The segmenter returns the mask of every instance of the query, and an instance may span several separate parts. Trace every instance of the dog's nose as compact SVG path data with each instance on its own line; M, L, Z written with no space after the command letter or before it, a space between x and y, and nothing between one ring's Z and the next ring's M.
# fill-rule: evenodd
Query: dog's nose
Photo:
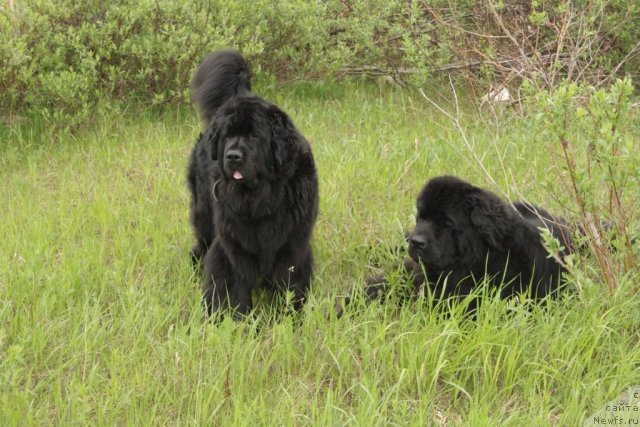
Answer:
M227 161L237 162L241 162L243 159L243 154L240 150L234 149L232 149L227 152L225 157Z
M409 241L410 245L417 249L422 249L427 246L427 242L425 238L421 236L417 235L411 235Z

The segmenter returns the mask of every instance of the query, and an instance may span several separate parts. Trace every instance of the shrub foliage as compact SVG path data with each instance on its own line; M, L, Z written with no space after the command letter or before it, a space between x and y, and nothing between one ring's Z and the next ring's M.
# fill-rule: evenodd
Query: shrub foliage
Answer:
M228 46L242 50L256 66L258 75L287 79L339 77L354 75L379 76L401 82L424 82L438 73L463 72L470 80L499 81L518 85L524 80L548 87L563 78L574 80L603 80L638 69L640 7L632 0L582 0L578 2L540 1L493 2L489 0L453 2L442 0L404 2L395 0L305 2L300 0L253 1L191 0L97 1L79 2L68 0L12 0L0 2L0 110L31 110L53 119L86 117L99 102L139 100L153 105L188 100L188 83L193 69L206 52Z
M618 80L607 90L572 83L560 85L552 94L541 94L536 97L537 111L535 121L539 130L537 138L540 145L551 142L549 149L555 161L548 179L555 182L551 185L558 190L558 184L568 197L568 209L573 211L572 217L577 218L584 235L584 242L594 255L602 281L611 290L616 289L621 278L638 273L640 264L640 248L637 242L639 220L637 195L640 191L640 156L634 147L638 126L637 115L630 113L633 105L630 99L633 89L630 79Z

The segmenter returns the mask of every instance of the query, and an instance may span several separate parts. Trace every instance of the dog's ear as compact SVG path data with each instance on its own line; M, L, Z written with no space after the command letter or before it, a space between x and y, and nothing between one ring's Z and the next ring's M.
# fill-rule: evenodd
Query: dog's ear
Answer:
M497 196L484 190L474 195L470 196L470 206L471 210L470 215L470 220L472 224L490 247L495 248L502 248L504 240L508 238L509 226L513 215L506 204Z
M215 124L211 124L204 133L202 137L206 138L207 142L210 146L211 154L211 158L213 161L217 161L218 157L219 144L220 136L219 126Z
M458 264L465 266L475 265L479 262L484 262L486 256L488 243L484 237L483 233L478 229L472 218L475 215L472 210L469 214L469 218L465 218L464 208L459 207L457 211L448 214L447 218L449 222L445 227L451 234L455 243L453 249L446 246L437 248L442 253L451 253L457 250ZM445 241L440 241L438 245L448 245L449 243ZM448 259L448 263L453 263L455 259Z
M295 172L296 168L297 157L299 153L301 136L295 128L286 114L275 107L271 119L271 128L272 132L271 139L271 149L275 165L276 171L281 174L291 175Z

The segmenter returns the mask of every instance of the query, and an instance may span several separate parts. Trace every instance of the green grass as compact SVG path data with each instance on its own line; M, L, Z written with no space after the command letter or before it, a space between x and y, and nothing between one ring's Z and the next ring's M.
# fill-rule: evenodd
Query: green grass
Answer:
M106 115L76 133L60 137L45 132L38 122L0 130L0 230L0 425L421 425L577 425L630 386L640 384L639 299L632 291L636 277L629 277L615 294L607 293L588 271L573 280L582 291L531 311L493 299L482 306L477 321L467 321L456 310L448 317L418 301L402 306L355 303L345 318L334 319L335 298L360 285L374 264L393 265L383 246L401 244L404 230L412 226L415 194L429 177L452 173L494 190L451 123L415 92L373 87L300 84L267 91L267 96L287 111L312 144L320 177L321 209L314 236L316 272L311 299L300 316L275 313L264 300L257 305L255 321L209 323L201 310L200 276L192 271L188 253L193 241L188 218L189 198L185 182L186 162L200 126L192 109ZM475 151L502 190L557 209L563 196L549 171L555 161L527 120L505 119L487 125L469 120L465 126ZM437 97L449 112L453 106Z

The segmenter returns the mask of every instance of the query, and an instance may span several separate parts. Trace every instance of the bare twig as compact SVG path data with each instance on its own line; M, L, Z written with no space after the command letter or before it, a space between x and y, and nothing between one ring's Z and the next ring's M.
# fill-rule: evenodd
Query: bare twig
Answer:
M454 125L461 137L465 146L472 157L485 176L496 190L500 192L506 199L510 199L508 195L502 189L493 178L490 172L486 168L482 160L478 155L473 145L468 139L467 134L462 125L460 119L461 118L457 94L450 75L449 80L455 102L456 114L455 116L445 110L437 103L427 96L422 89L417 89L423 98L424 98L442 114L448 118Z
M615 77L624 64L639 54L640 54L640 40L636 44L614 68L608 76L596 85L596 87L609 82Z
M488 0L488 4L491 11L498 24L507 37L510 39L513 45L519 52L522 60L526 63L532 64L529 57L524 51L521 45L515 38L511 33L505 24L501 17L497 12L492 2Z
M431 73L442 73L450 71L473 68L477 68L483 65L495 67L506 66L508 70L514 70L514 66L522 64L520 60L515 58L508 58L499 60L483 60L471 61L463 63L452 63L428 68L427 71ZM401 75L409 75L425 71L423 69L413 68L387 68L370 65L363 65L359 66L348 66L338 70L341 75L358 75L365 74L377 76L392 75L396 74ZM556 55L554 54L540 56L541 61L548 61ZM568 55L562 56L558 57L563 61L569 59Z

